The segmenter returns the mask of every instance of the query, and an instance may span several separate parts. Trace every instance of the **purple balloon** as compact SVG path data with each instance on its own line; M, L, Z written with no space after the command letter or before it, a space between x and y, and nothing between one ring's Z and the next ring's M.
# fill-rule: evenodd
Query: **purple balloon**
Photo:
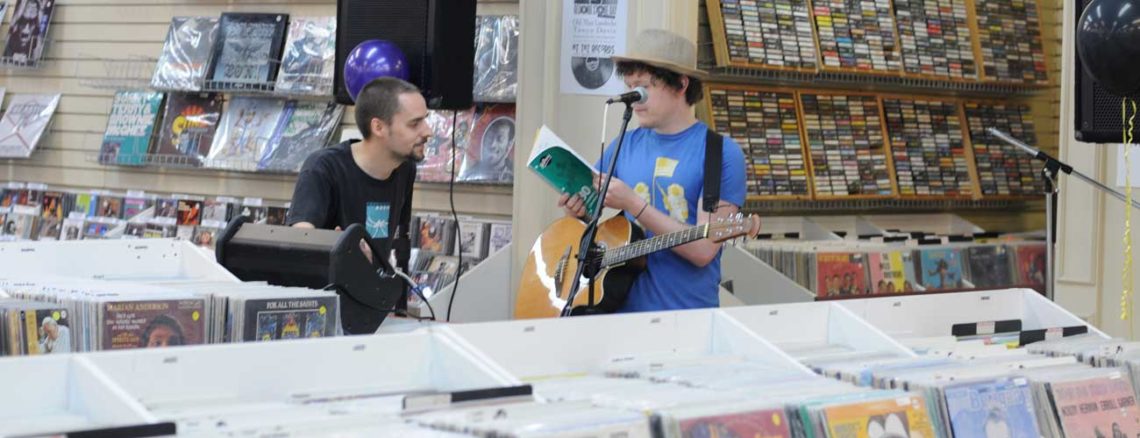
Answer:
M394 43L384 40L375 39L363 41L350 52L345 61L344 68L345 86L355 102L358 93L370 82L380 77L390 76L409 81L408 62L401 49Z

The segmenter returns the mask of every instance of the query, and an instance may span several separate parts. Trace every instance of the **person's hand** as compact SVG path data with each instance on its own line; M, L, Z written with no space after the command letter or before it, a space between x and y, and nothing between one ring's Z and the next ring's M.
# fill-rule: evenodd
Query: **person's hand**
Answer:
M559 198L558 205L559 207L563 208L564 212L569 216L581 218L586 215L586 208L583 200L576 194L572 196L568 194L564 194Z
M614 176L609 183L608 191L605 195L604 207L613 208L628 211L636 214L636 210L641 208L645 201L639 196L626 184L618 178ZM595 186L600 190L606 174L599 174L595 176Z

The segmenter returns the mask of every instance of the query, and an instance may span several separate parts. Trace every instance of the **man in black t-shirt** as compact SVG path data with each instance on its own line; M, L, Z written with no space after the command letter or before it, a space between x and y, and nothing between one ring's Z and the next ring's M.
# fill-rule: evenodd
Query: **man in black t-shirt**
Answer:
M351 140L313 153L304 163L296 184L287 223L295 227L330 229L344 229L355 222L364 225L378 249L387 248L389 238L408 238L416 163L424 159L424 145L433 134L425 120L428 114L425 100L414 85L398 79L386 77L374 80L362 89L356 99L355 120L364 140Z

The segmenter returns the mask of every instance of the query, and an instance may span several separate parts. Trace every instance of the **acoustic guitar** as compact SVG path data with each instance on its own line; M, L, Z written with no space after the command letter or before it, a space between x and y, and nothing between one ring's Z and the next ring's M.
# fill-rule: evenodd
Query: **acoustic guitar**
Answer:
M756 236L761 224L758 217L737 215L675 232L644 239L640 229L631 224L622 214L601 222L595 240L604 251L599 262L599 271L595 278L594 307L589 307L588 279L583 278L573 306L576 314L588 311L592 313L612 313L622 306L635 279L645 269L642 257L652 253L707 238L719 243L741 236ZM514 315L517 319L559 317L567 302L573 276L577 271L577 252L586 223L576 218L567 217L555 221L539 236L529 253L519 286Z

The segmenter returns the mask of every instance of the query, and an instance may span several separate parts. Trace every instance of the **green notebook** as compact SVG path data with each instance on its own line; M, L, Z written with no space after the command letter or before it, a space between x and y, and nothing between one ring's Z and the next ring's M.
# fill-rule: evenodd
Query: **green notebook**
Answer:
M594 175L598 173L585 159L569 147L548 128L544 125L538 131L528 163L528 167L555 189L564 194L577 194L585 201L588 216L592 218L596 215L596 203L598 199L598 189L594 187Z

